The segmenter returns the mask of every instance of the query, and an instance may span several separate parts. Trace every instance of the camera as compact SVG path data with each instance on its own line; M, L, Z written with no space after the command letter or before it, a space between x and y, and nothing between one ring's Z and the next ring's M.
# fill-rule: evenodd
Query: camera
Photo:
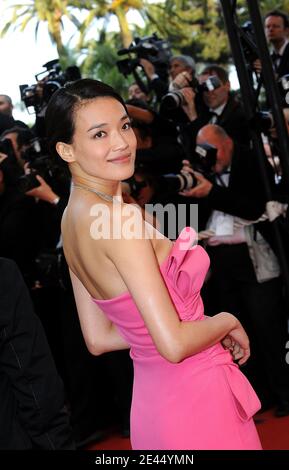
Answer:
M145 59L151 62L155 67L157 73L161 75L165 72L167 72L169 61L172 56L169 43L165 40L159 38L155 32L152 36L147 36L142 38L136 37L129 47L125 49L121 49L118 51L118 55L123 55L128 54L129 58L117 61L118 70L126 77L134 71L140 63L140 59ZM131 57L132 52L136 57Z
M47 104L50 98L56 90L62 87L65 83L79 79L81 76L78 66L70 66L63 72L57 58L44 64L43 66L46 70L35 75L37 83L32 85L24 84L19 86L20 90L21 99L25 104L27 108L32 107L39 111L43 105Z
M193 174L183 171L178 174L166 174L162 176L162 190L168 193L173 193L190 189L197 185L197 181Z
M21 153L21 157L25 162L29 164L30 173L25 175L21 176L18 181L18 187L20 191L24 193L39 186L40 184L36 177L37 174L43 177L47 183L51 185L61 172L61 168L59 166L50 156L46 155L45 146L44 142L38 138L33 138L29 143L26 149Z
M58 183L63 189L67 175L66 167L62 168L57 161L47 155L45 142L42 139L36 138L30 130L19 128L17 131L17 144L20 152L21 158L24 162L29 164L30 174L23 174L23 169L19 163L15 154L11 140L7 138L0 141L0 152L8 156L2 163L0 167L5 169L5 181L11 186L15 186L20 192L24 193L41 185L36 176L37 174L43 177L50 186L54 186Z
M186 104L183 94L180 90L175 90L168 93L162 98L160 112L165 113L176 109ZM205 91L211 91L220 87L222 84L220 80L216 75L212 75L207 78L201 85L195 77L189 82L189 86L197 93L202 93Z
M40 142L38 138L34 138L28 143L28 147L22 152L21 157L24 161L29 163L30 173L21 176L18 180L18 188L22 193L26 193L28 191L40 186L40 182L36 179L36 174L42 174L46 173L45 168L43 168L44 162L45 157L42 156L42 152Z
M213 168L215 166L217 158L217 150L215 147L208 144L197 144L195 150L192 160L192 167L194 171L198 172L203 174L206 178L211 180L214 175ZM177 174L168 174L162 175L159 182L159 186L161 190L167 193L174 193L187 190L194 188L197 184L197 178L192 174L188 172L183 171Z
M251 21L246 21L239 29L240 39L245 57L246 61L250 64L254 62L259 58L259 54L257 46L255 40L255 36L252 23Z

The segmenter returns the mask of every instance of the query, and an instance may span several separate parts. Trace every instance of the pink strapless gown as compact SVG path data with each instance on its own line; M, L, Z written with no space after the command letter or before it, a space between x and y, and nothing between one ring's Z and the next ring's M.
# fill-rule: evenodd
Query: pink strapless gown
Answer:
M131 346L131 355L134 365L134 383L131 413L131 443L133 449L211 449L262 449L252 417L260 408L260 403L250 384L233 361L229 352L219 343L176 364L171 363L163 358L157 350L130 293L127 292L110 300L93 300L118 328L120 333ZM160 267L161 272L181 321L192 321L205 319L200 291L209 265L209 259L204 249L197 245L192 249L184 248L184 238L195 236L193 229L187 228L181 232L168 257Z

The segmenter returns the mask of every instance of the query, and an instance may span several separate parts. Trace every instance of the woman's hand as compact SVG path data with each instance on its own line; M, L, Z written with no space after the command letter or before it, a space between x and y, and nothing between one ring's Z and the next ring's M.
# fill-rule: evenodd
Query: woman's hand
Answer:
M236 327L232 330L230 332L222 341L222 345L223 345L225 349L229 349L232 354L233 360L238 361L238 365L243 365L247 361L250 356L250 349L249 340L247 335L245 331L240 322L238 322Z
M226 336L221 342L224 348L230 351L231 354L234 361L238 361L237 360L242 358L244 353L244 352L240 346L239 343L235 342L230 336Z

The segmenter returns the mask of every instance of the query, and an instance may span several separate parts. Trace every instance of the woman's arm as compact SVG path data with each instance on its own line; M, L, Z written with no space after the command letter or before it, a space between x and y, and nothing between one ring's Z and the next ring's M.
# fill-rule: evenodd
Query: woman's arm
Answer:
M106 352L125 349L129 349L129 346L119 333L117 329L96 304L92 300L91 296L76 275L70 270L70 274L80 323L83 336L88 349L93 355L99 355Z
M223 312L205 321L198 321L186 322L180 320L170 297L166 286L161 275L152 245L143 225L143 239L135 239L105 240L106 255L112 260L131 294L140 312L159 353L170 362L176 363L217 343L228 334L240 344L241 348L245 350L244 356L239 363L245 362L249 356L249 342L246 334L238 320L231 314Z

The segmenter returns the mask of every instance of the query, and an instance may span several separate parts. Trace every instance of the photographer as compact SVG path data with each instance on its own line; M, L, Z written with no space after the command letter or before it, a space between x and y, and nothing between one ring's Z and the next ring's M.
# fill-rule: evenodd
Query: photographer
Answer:
M128 99L130 100L134 100L134 99L143 101L145 103L149 103L150 99L150 98L149 94L145 93L136 82L134 82L129 86L128 91Z
M4 94L0 94L0 114L3 114L9 117L12 121L11 120L11 125L8 127L13 127L15 126L27 128L28 127L26 124L19 120L15 120L12 113L13 111L13 104L11 99L10 96Z
M45 130L44 119L47 105L54 92L68 82L81 78L80 69L76 66L69 66L63 71L59 63L59 58L48 62L42 66L47 69L35 75L36 83L30 85L24 84L19 86L20 90L21 98L27 108L33 107L36 115L35 123L33 127L33 131L38 138L45 139Z
M18 190L17 186L17 182L20 172L18 165L5 154L1 154L0 165L0 256L13 259L18 265L27 284L31 287L34 281L34 261L39 245L39 235L37 217L37 209L35 201L27 197Z
M229 77L227 71L223 68L215 64L206 67L199 76L199 80L200 84L205 83L208 78L214 76L220 80L220 86L212 90L204 90L203 95L203 100L209 111L210 116L208 123L216 124L224 128L231 138L244 145L249 144L250 140L250 132L248 122L241 104L234 95L231 94Z
M176 89L183 88L188 85L195 73L195 63L193 59L189 56L185 55L178 55L171 58L169 62L169 78L170 82L169 85L163 81L156 72L154 65L149 61L145 59L141 59L140 62L148 78L149 82L149 88L154 91L157 97L158 101L170 90Z
M168 172L176 172L180 170L182 160L184 156L182 148L178 143L176 139L173 135L169 136L159 136L155 139L153 129L145 123L132 118L132 127L137 139L137 144L135 168L135 173L129 182L131 188L130 193L142 207L147 203L153 201L158 203L160 196L165 197L163 190L160 195L158 189L158 181L161 174ZM174 195L170 194L169 201L173 203Z
M169 116L178 126L181 140L183 144L187 157L189 160L195 147L196 137L198 130L207 123L215 123L221 125L233 139L243 143L249 143L250 139L249 127L242 107L235 97L231 95L229 78L226 70L217 65L213 64L205 68L198 78L199 82L197 80L193 80L185 87L169 93L163 97L160 110L161 114Z
M277 79L285 75L289 74L289 47L288 42L289 20L287 15L281 11L277 10L273 10L266 14L264 23L265 33L268 43L272 48L271 53L270 53L275 73ZM254 63L254 68L256 72L261 73L262 71L262 66L261 62L258 58Z
M189 85L195 75L196 67L195 60L194 62L193 58L187 55L178 55L172 57L170 61L169 69L170 81L169 90L179 89L180 88L184 88Z
M172 54L171 53L170 46L168 42L158 37L156 33L155 33L150 36L142 37L144 38L135 37L133 41L128 48L118 50L118 55L128 54L127 58L117 61L118 70L126 77L131 74L133 75L136 82L139 87L144 93L149 94L150 91L154 91L158 101L167 92L168 84L168 64ZM142 77L139 72L140 67L144 73L145 77ZM132 56L133 53L135 57Z
M211 77L217 77L221 85L211 90L209 89L203 91L202 95L206 110L202 110L202 112L194 122L193 127L196 132L199 128L200 124L204 125L209 123L218 125L224 128L225 130L232 139L244 145L249 145L250 141L250 131L248 122L241 104L234 95L231 94L231 90L229 78L227 71L223 68L215 64L205 67L199 77L200 84L204 83Z
M22 127L12 126L4 131L0 136L0 140L1 142L9 140L11 144L10 147L13 155L11 155L12 158L15 157L20 168L24 171L25 160L21 157L31 144L31 143L35 138L35 136L31 130L27 128L23 129Z
M254 240L259 240L261 247L269 254L270 248L261 235L262 224L258 224L258 232L253 226L246 228L241 219L253 220L258 219L265 210L266 199L258 165L252 152L235 144L221 127L214 125L207 125L200 130L197 137L198 144L209 144L217 147L217 160L214 167L215 177L210 181L203 175L194 173L198 183L194 188L181 193L183 196L195 198L200 201L200 208L205 205L207 224L203 226L215 233L207 239L207 249L211 259L211 275L208 285L209 298L213 303L210 314L219 309L233 311L246 326L251 341L252 355L247 367L247 372L253 374L251 378L264 404L271 399L276 405L276 416L284 416L289 414L289 371L284 359L284 348L287 334L285 309L282 293L282 284L279 267L275 255L271 252L271 263L266 272L263 266L257 265L252 250ZM271 173L269 163L267 173ZM186 166L186 171L192 171ZM234 229L237 221L239 225Z
M39 228L43 226L41 240L46 240L43 245L55 246L59 238L60 230L60 222L63 210L67 202L69 191L69 180L57 165L53 164L45 155L41 147L42 142L33 135L32 130L14 127L2 133L1 138L1 142L10 142L9 148L11 152L10 159L15 160L15 164L19 166L17 173L18 178L15 182L15 188L24 195L35 198L36 205L38 208L38 220ZM47 231L47 220L50 220L49 229Z

